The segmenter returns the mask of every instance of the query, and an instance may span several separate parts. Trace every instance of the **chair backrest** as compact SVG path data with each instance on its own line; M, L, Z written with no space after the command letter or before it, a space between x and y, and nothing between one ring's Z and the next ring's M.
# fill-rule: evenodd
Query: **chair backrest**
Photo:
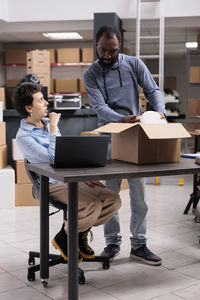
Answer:
M40 185L37 180L36 174L28 169L28 165L29 163L27 159L24 159L25 169L29 178L31 181L33 185L32 188L32 193L34 198L38 200L40 200ZM50 205L54 206L55 207L60 210L63 210L66 214L67 210L67 205L58 201L56 201L50 197L49 196L49 201Z

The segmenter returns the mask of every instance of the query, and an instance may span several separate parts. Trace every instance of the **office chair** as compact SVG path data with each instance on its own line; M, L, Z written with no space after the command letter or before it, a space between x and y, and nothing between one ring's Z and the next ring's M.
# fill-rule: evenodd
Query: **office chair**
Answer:
M32 266L28 268L28 273L27 277L29 281L34 281L35 279L35 272L40 270L40 264L36 265L35 264L35 258L39 258L41 253L33 251L29 251L29 257L28 261L29 265L33 265ZM24 159L25 168L28 176L31 181L32 185L33 183L32 189L32 193L34 198L39 200L40 198L40 186L37 180L36 179L35 173L31 171L27 168L29 163L27 159ZM57 209L56 211L49 214L49 216L53 215L61 210L63 211L63 219L67 221L67 205L60 202L53 200L50 196L49 199L49 204ZM110 265L110 260L106 257L96 256L92 259L87 259L83 258L83 261L94 262L94 261L99 262L101 262L104 270L109 269ZM62 263L65 264L68 262L63 259L61 255L51 254L49 254L48 268L49 267ZM80 267L78 270L79 271L78 278L79 284L83 284L85 283L85 279L84 272ZM47 281L43 280L42 279L42 283L45 288L47 285Z

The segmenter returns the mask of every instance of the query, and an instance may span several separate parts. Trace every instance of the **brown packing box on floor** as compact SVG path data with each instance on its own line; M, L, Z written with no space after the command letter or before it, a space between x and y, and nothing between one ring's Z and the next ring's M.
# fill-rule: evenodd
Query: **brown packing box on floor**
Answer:
M6 50L5 55L5 63L8 64L26 64L26 52L28 52L24 49L12 49L14 50L9 49L11 50Z
M92 63L94 60L94 49L92 48L82 48L82 62L88 63Z
M7 145L0 145L0 169L6 168L7 164Z
M188 107L188 111L190 116L195 116L200 115L200 99L189 99Z
M31 183L30 179L29 178L25 169L24 160L18 160L16 161L15 162L16 179L16 183L20 184L27 183Z
M187 138L191 136L184 127L179 123L155 124L143 124L137 123L133 124L127 123L110 123L106 125L95 130L95 131L100 132L111 133L111 153L112 159L116 159L133 163L140 164L160 163L165 162L178 162L180 159L180 138Z
M77 78L62 78L58 79L55 79L55 91L58 93L74 93L78 92L78 82Z
M27 184L15 184L15 206L35 206L39 205L39 201L34 199L32 195L32 184L31 184L25 183Z
M0 145L5 145L6 143L6 123L4 122L0 122Z
M57 49L57 62L60 63L79 63L80 61L80 49L78 48L64 48L60 49Z

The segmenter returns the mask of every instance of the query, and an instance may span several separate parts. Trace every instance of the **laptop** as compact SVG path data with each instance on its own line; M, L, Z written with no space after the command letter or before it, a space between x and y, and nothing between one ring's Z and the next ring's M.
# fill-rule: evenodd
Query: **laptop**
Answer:
M55 158L53 166L55 168L78 167L98 167L105 166L107 157L107 150L109 138L108 136L60 136L56 137Z

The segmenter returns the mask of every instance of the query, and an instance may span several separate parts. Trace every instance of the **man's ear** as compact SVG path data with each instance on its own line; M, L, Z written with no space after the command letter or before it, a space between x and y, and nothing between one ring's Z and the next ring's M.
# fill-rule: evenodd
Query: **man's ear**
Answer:
M30 115L32 111L32 106L31 105L27 105L26 104L25 109Z

